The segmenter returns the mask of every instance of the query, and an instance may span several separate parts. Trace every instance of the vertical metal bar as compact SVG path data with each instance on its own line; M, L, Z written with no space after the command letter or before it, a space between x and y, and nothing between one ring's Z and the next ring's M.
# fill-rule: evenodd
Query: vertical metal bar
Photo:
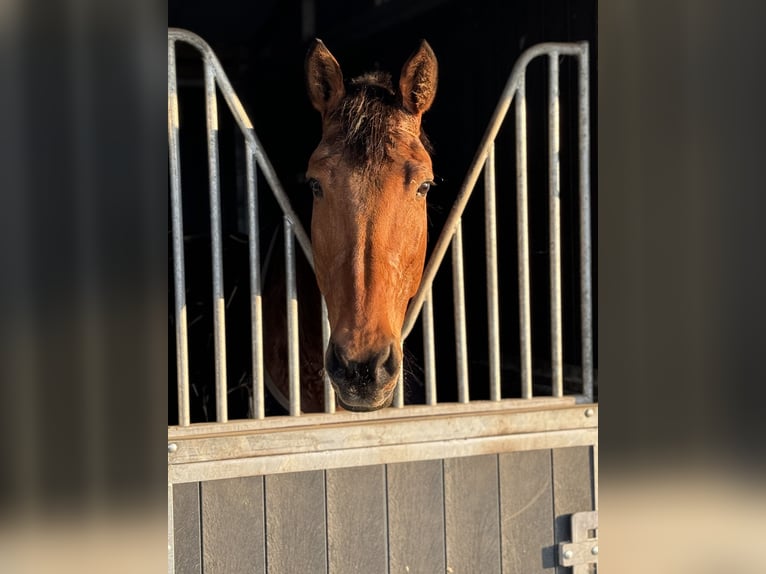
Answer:
M559 87L559 51L552 51L549 55L548 160L549 196L549 240L550 262L550 305L551 341L552 396L557 397L563 396L563 354L562 331L561 274L560 221L560 132Z
M397 384L394 390L394 395L392 405L395 408L402 408L404 405L404 371L403 360L400 364L399 372L399 376Z
M437 404L436 383L435 346L434 336L433 297L432 289L429 289L424 304L422 313L423 327L424 360L425 378L425 384L426 404L431 405Z
M336 402L334 390L327 372L323 368L324 396L324 411L327 413L334 413L336 409ZM330 328L326 303L322 295L321 300L322 330L322 352L324 353L328 346L330 337Z
M499 301L498 278L496 214L495 149L493 142L489 147L484 169L485 201L485 244L487 271L488 332L489 366L490 400L498 402L501 398L501 377L499 319Z
M458 386L458 401L462 403L469 402L468 366L467 349L466 319L463 262L462 224L459 219L452 242L453 289L453 298L455 322L457 378Z
M221 224L218 148L218 117L215 78L215 74L211 64L206 58L204 65L207 132L211 230L213 286L213 302L216 390L216 417L218 422L228 421L225 325L225 302L223 284Z
M284 233L286 265L287 313L288 363L289 397L289 415L294 416L300 416L300 411L299 331L298 316L298 308L295 263L295 252L293 228L292 221L284 215Z
M260 257L257 180L256 173L255 151L248 142L246 148L247 194L247 213L250 283L252 367L253 377L253 418L262 419L265 415L264 382L263 332L261 270Z
M188 335L185 290L185 277L183 231L183 220L181 191L179 136L179 121L176 70L175 41L168 39L168 112L171 214L174 282L176 355L177 373L178 425L187 427L190 423Z
M579 190L580 214L580 271L581 293L581 323L583 379L583 394L593 401L593 345L592 322L592 288L591 267L592 261L591 244L590 151L589 88L589 51L587 42L582 42L579 60Z
M521 394L523 398L532 398L531 351L531 327L529 261L527 195L527 164L525 79L523 75L519 81L516 97L515 108L515 116L517 180L517 220L520 313Z

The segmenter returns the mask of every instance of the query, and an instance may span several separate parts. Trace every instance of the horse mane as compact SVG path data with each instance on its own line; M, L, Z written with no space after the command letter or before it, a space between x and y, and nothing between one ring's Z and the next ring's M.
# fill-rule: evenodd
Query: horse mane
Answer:
M369 165L379 164L390 159L389 151L395 142L395 129L398 113L405 113L401 106L401 98L394 88L390 74L380 71L375 71L353 78L346 87L346 95L333 114L333 118L341 124L340 143L351 153L354 160L359 163ZM419 137L427 151L431 153L431 145L421 129Z

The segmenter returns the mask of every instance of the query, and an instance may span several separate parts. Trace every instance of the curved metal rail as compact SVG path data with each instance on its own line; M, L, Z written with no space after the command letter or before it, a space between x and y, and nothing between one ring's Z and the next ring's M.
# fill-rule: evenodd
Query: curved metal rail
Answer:
M464 341L465 325L464 299L462 295L462 263L461 218L481 173L485 171L490 365L490 398L500 400L500 382L497 269L494 163L494 142L515 97L517 185L517 218L519 276L522 397L532 397L531 330L527 201L527 169L525 76L527 65L535 58L546 55L549 60L549 173L551 276L551 320L553 396L563 396L562 327L561 304L559 141L559 56L575 56L578 60L579 169L581 326L583 373L583 395L589 400L593 400L593 364L590 196L590 144L588 42L576 43L542 43L529 48L519 58L514 66L480 145L427 264L419 290L410 302L403 329L403 337L408 336L432 291L433 281L451 244L453 251L453 272L457 343L458 386L462 401L467 400L466 346ZM429 314L424 334L427 357L433 354L433 325Z
M264 385L260 250L258 242L257 183L256 166L261 170L285 217L285 235L294 235L312 268L314 264L309 238L295 213L270 161L264 152L250 120L216 56L208 44L195 33L171 27L168 31L168 113L172 238L173 245L178 403L180 427L190 425L189 398L188 334L186 314L182 208L179 139L179 123L175 44L181 41L199 50L204 66L205 100L206 104L213 274L213 297L216 387L216 418L219 423L227 420L227 390L225 322L220 204L220 186L218 168L218 123L217 90L221 93L244 137L246 149L248 232L249 238L252 332L254 417L264 417ZM291 366L297 365L297 318L289 324L288 335L290 342ZM299 413L299 397L291 397L291 414ZM294 268L294 254L291 250L287 268ZM288 308L298 307L288 302Z

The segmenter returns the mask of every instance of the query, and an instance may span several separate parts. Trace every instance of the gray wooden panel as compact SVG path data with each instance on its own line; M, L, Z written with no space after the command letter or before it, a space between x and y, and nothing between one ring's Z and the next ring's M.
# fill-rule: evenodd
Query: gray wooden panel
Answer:
M264 478L264 489L266 504L266 523L267 571L271 574L319 574L325 572L327 566L325 520L325 475L323 470L306 472L272 475Z
M173 485L173 515L174 537L175 572L179 574L186 574L201 573L200 499L198 482Z
M571 529L570 525L571 513L593 510L593 492L592 451L591 447L571 447L554 449L552 454L553 478L555 544L571 541ZM557 573L568 574L572 569L558 566Z
M327 471L327 528L329 571L334 574L360 573L367 574L387 572L388 564L387 540L386 491L385 465L370 466L330 470Z
M202 515L203 568L204 574L233 574L246 573L258 574L265 573L265 552L263 480L262 476L202 482L200 492Z
M556 565L556 554L554 550L553 502L550 449L549 450L523 451L499 455L501 525L502 537L503 574L520 574L551 573Z
M444 460L444 480L447 571L456 574L480 573L484 574L499 573L501 569L498 469L498 455L481 455L470 457L448 459Z
M443 465L440 460L391 464L387 466L389 554L390 573L395 574L402 573L443 574L446 569L445 559L444 518Z

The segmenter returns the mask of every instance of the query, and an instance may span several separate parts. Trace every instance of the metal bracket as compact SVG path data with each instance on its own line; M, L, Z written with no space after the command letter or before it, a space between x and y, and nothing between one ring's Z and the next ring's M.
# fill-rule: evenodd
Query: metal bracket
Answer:
M593 511L575 513L571 515L571 529L572 541L559 543L559 565L566 567L573 567L572 574L587 574L592 572L590 564L598 565L598 511Z

